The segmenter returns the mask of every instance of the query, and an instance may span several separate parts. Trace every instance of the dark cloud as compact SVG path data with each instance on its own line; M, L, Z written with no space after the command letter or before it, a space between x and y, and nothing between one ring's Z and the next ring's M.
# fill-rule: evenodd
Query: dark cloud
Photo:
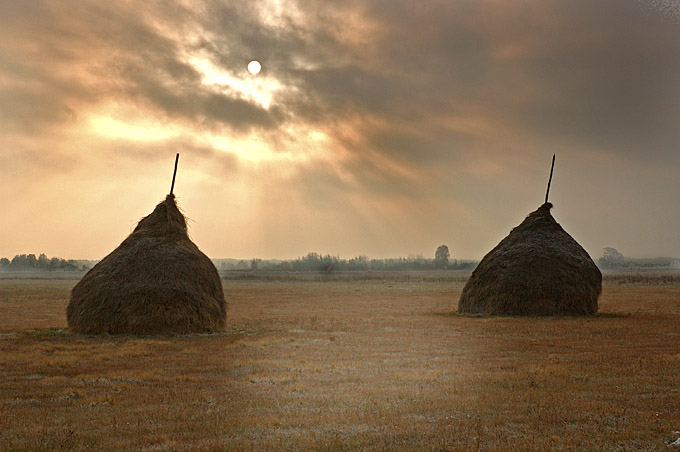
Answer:
M402 143L403 130L422 130L431 120L475 114L498 120L517 131L517 140L556 142L647 160L651 151L656 158L673 158L673 145L680 137L676 124L680 118L680 66L671 62L680 52L677 24L647 13L636 2L541 2L492 3L488 2L428 2L427 6L410 2L382 2L350 3L346 10L334 13L355 18L358 9L361 19L371 26L373 39L362 54L339 37L317 28L319 4L304 4L309 26L305 33L291 26L292 37L278 35L289 61L294 60L297 52L326 56L335 54L335 58L318 58L319 67L306 70L278 67L282 78L298 88L296 95L279 99L297 116L309 121L353 121L358 118L378 116L395 127L363 135L365 146L399 159L406 148L417 149L418 161L431 154L441 157L440 147L430 145L438 138L428 137L414 145L412 132ZM450 150L465 148L466 143L442 127L441 138L451 139Z
M241 130L274 127L278 120L275 114L241 98L218 93L201 84L202 76L188 63L183 53L189 46L179 38L162 34L163 26L179 33L187 23L195 23L194 12L175 6L145 4L139 11L133 6L84 2L67 11L59 9L59 4L47 2L22 8L4 1L0 13L11 26L0 32L5 43L0 68L2 77L11 81L0 92L3 108L0 112L6 120L14 120L18 125L29 122L32 128L62 123L72 118L72 112L110 100L132 102L161 116L185 121L193 125Z
M30 88L10 87L2 91L3 115L61 123L83 106L121 95L165 115L210 127L211 123L240 130L275 127L287 121L353 120L361 115L378 116L402 129L407 121L414 130L434 118L464 115L473 111L513 121L515 127L556 140L576 135L583 144L639 145L650 142L658 150L678 138L673 124L677 124L680 67L670 62L680 51L678 24L647 12L636 2L543 1L502 3L490 2L350 2L332 7L323 2L297 2L296 15L281 13L276 26L263 22L263 2L208 2L191 9L172 4L146 3L144 7L83 2L63 11L58 3L36 2L24 6L4 1L0 8L4 20L2 72L8 80L22 79ZM242 73L245 63L255 55L263 61L265 69L288 87L274 99L275 108L269 110L232 95L216 93L201 85L201 76L186 60L185 51L203 50L228 74ZM429 152L426 142L420 152ZM403 145L393 147L398 155Z
M577 8L560 11L561 29L565 30L554 37L546 36L546 43L549 47L533 58L521 62L521 77L518 84L536 84L538 93L525 107L518 110L518 116L528 133L591 148L649 159L650 153L655 157L671 157L670 147L680 136L675 128L668 127L671 121L680 120L680 109L675 101L680 94L680 67L669 63L669 56L680 51L680 41L672 35L678 32L678 27L643 15L641 10L633 4L621 3L593 2L576 4Z

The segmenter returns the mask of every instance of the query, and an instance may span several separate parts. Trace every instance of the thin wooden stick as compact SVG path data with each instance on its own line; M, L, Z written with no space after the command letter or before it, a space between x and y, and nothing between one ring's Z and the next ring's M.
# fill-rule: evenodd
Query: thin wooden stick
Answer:
M175 180L177 169L179 157L179 153L177 153L176 156L173 175L171 186L170 193L171 196L173 194L174 184L175 184Z
M546 203L548 202L548 198L551 182L553 176L553 172L555 161L555 153L552 158L552 162L549 180L548 182L545 200L545 204Z

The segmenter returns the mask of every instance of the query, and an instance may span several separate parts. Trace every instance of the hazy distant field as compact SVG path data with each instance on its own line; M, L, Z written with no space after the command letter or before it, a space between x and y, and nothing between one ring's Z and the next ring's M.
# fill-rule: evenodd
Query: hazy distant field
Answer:
M302 450L603 450L674 450L667 445L680 436L680 383L680 279L677 274L607 275L597 318L478 318L453 315L466 274L441 272L382 274L378 272L340 275L226 274L224 284L229 307L227 332L218 335L179 337L90 337L70 335L66 330L65 309L75 276L61 275L62 279L13 279L0 275L0 450Z

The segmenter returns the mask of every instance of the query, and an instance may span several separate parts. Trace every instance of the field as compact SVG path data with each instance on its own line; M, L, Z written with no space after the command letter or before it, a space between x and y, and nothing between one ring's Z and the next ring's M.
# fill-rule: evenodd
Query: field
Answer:
M229 306L227 330L223 334L173 337L92 337L73 335L66 330L65 309L74 279L0 279L0 451L87 450L168 451L254 450L529 451L561 450L606 451L670 450L680 431L680 278L676 275L607 275L598 316L590 318L485 318L454 315L458 297L467 275L453 272L439 273L229 276L223 282Z

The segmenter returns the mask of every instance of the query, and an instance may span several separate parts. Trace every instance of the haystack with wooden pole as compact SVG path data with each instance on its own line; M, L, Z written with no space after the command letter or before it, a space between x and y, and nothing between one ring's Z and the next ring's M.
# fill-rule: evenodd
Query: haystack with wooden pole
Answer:
M490 315L591 315L598 311L598 299L601 292L602 274L588 254L553 218L550 212L553 205L547 201L553 169L551 173L546 194L545 203L532 213L483 258L468 280L460 296L458 311L462 313Z
M226 308L220 276L212 262L188 237L185 218L176 205L173 191L179 153L176 158L170 194L156 206L153 212L141 220L131 234L113 251L86 273L72 290L67 312L67 321L72 332L87 334L180 334L214 332L223 329L226 318Z

